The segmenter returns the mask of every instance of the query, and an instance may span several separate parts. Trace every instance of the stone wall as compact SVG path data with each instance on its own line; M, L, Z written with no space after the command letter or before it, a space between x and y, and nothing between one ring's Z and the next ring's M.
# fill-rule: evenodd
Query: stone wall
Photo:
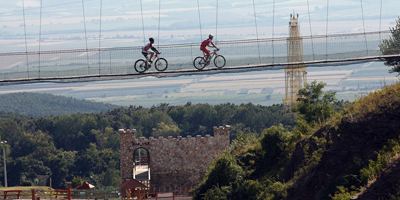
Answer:
M226 126L214 127L214 136L207 135L204 137L199 136L194 137L188 136L186 138L179 136L176 138L171 137L165 138L161 137L157 138L150 137L148 140L143 137L135 139L136 130L119 130L121 142L121 177L123 182L128 179L132 179L133 165L133 154L136 149L140 147L146 148L149 152L150 156L151 188L161 188L166 187L171 188L189 187L194 186L200 183L209 167L211 162L224 152L229 146L229 132L230 126Z

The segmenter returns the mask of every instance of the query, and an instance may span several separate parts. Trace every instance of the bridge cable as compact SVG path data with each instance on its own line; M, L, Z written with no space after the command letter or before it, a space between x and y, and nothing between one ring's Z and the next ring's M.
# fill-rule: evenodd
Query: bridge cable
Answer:
M103 6L102 1L104 0L100 0L100 17L99 32L99 50L98 48L99 54L99 76L101 73L101 48L100 50L101 46L101 41L102 25L102 8Z
M141 12L142 22L143 36L144 40L143 41L145 46L146 42L145 32L144 23L144 18L143 11L142 0L140 0L140 4Z
M160 44L159 45L160 38L160 33L161 19L161 0L159 0L159 12L158 27L158 47Z
M87 33L86 22L85 11L84 0L82 0L82 9L83 15L84 29L85 35L86 51L87 63L88 71L90 71L89 58L88 48Z
M328 31L329 15L329 0L327 0L327 9L326 24L326 37L325 35L326 39L326 60L328 60Z
M216 26L215 39L216 37L215 42L217 42L217 37L218 33L217 35L218 31L218 15L219 1L217 0L216 5Z
M275 28L274 30L275 24L275 0L273 0L273 13L272 28L272 53L273 59L272 63L274 64L275 62L275 58L274 43L274 36Z
M382 17L382 9L383 5L382 7L383 1L384 0L381 0L380 7L380 14L379 29L379 42L381 43L382 42L381 39L381 31Z
M38 59L39 57L38 62L39 77L40 79L41 74L41 36L42 20L42 0L40 2L40 19L39 34L39 44Z
M203 40L202 37L202 31L201 20L200 7L199 0L197 0L198 8L199 22L200 32L201 42Z
M23 10L22 8L23 13L24 27L25 44L26 62L27 68L27 72L28 78L30 77L29 72L29 62L27 42L26 24L25 8L24 4L24 0L22 0L22 4Z
M364 17L363 4L363 0L360 0L361 6L361 11L363 24L364 38L366 47L367 55L368 57L369 53L368 48L368 44L366 36L365 23Z
M315 56L314 47L313 38L312 27L311 18L310 11L309 0L307 0L308 12L309 18L310 34L311 39L312 49L313 60L315 60Z
M254 15L255 23L256 33L257 43L258 49L259 61L261 65L260 47L259 44L258 30L257 21L256 12L255 5L255 1L253 0L253 5Z

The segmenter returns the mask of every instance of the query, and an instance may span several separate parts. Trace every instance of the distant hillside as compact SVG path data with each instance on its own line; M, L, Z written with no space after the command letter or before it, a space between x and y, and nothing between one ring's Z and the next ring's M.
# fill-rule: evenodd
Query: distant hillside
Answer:
M85 100L78 100L73 98L53 95L49 94L27 93L14 93L8 94L0 95L0 111L21 114L33 117L40 116L45 116L67 114L78 113L92 113L105 112L116 107L115 105L93 102Z

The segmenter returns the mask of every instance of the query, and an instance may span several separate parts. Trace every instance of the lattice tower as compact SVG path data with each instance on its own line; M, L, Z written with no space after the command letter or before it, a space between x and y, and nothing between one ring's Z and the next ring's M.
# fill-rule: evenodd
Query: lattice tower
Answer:
M283 102L287 108L291 108L292 106L296 104L298 96L297 95L299 90L303 87L306 82L306 74L307 74L305 65L290 65L285 68L285 93L286 97ZM289 31L290 35L287 40L288 63L292 63L303 62L303 39L300 35L300 25L298 21L299 15L290 14Z

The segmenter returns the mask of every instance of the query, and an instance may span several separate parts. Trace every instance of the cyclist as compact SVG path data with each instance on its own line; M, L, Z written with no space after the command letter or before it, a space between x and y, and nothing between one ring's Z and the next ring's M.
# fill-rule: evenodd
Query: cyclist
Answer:
M146 61L150 63L151 65L152 61L152 58L154 54L155 51L158 54L160 54L156 48L151 45L154 43L154 39L153 38L149 38L149 42L151 42L147 44L143 47L142 48L142 53L146 59ZM150 58L148 58L148 54L150 54ZM153 51L149 51L150 48Z
M214 36L211 34L210 33L208 39L204 40L201 45L200 50L204 52L206 56L206 60L207 66L210 62L210 51L206 48L207 46L210 47L214 47L218 50L219 50L216 46L212 41L212 40Z

